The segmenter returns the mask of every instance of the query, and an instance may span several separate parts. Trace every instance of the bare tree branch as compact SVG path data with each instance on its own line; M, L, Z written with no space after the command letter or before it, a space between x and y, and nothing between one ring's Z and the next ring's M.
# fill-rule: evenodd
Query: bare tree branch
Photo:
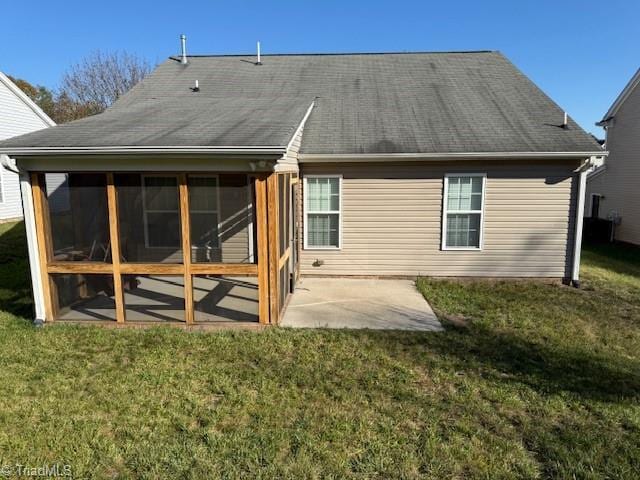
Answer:
M118 52L104 53L100 51L95 51L78 64L72 66L63 76L60 94L70 103L84 106L85 111L96 113L103 111L111 105L121 96L143 79L151 70L151 65L145 60L126 52Z

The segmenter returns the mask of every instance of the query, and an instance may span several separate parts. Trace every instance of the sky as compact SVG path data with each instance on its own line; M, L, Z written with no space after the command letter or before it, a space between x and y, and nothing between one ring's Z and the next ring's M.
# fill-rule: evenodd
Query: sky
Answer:
M57 87L65 70L93 51L126 50L155 64L179 52L179 34L186 34L189 54L219 54L254 53L256 40L261 40L263 53L300 53L499 50L587 130L602 138L603 132L593 124L601 118L640 65L640 2L635 0L582 1L566 0L454 1L359 0L273 1L127 0L89 1L35 0L28 2L2 2L2 37L0 41L0 71L51 88Z

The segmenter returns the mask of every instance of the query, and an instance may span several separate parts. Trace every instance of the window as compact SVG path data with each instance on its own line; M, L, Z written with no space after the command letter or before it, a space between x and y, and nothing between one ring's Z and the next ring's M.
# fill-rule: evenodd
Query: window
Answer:
M219 201L218 176L210 175L212 176L189 176L188 182L189 186L190 219L191 223L191 241L192 249L214 249L219 248Z
M341 211L341 176L309 176L304 178L305 219L304 232L304 242L305 248L332 249L341 248L340 235Z
M600 194L592 194L591 197L591 218L595 218L595 219L599 218L599 212L601 196Z
M443 210L443 227L442 250L453 249L473 250L482 248L482 230L485 182L486 176L482 174L469 174L465 175L445 175Z
M180 248L180 219L177 177L173 176L143 176L143 198L144 211L145 243L147 247Z

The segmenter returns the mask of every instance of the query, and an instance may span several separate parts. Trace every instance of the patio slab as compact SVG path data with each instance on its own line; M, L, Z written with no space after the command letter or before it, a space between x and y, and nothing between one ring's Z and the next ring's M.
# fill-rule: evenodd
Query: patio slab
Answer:
M309 278L303 278L298 284L280 324L285 327L304 328L386 329L391 330L439 331L443 328L430 306L416 288L412 280L382 279Z

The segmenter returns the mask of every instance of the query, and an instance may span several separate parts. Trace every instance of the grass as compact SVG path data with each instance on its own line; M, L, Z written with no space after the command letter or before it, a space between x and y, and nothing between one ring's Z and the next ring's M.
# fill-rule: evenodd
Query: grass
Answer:
M529 282L419 281L419 287L448 327L442 333L426 333L269 330L265 332L189 333L173 329L117 330L61 325L36 330L25 319L30 308L22 225L0 227L0 464L70 464L76 478L486 478L572 478L589 479L638 478L640 463L640 252L631 249L589 248L584 254L583 289Z

